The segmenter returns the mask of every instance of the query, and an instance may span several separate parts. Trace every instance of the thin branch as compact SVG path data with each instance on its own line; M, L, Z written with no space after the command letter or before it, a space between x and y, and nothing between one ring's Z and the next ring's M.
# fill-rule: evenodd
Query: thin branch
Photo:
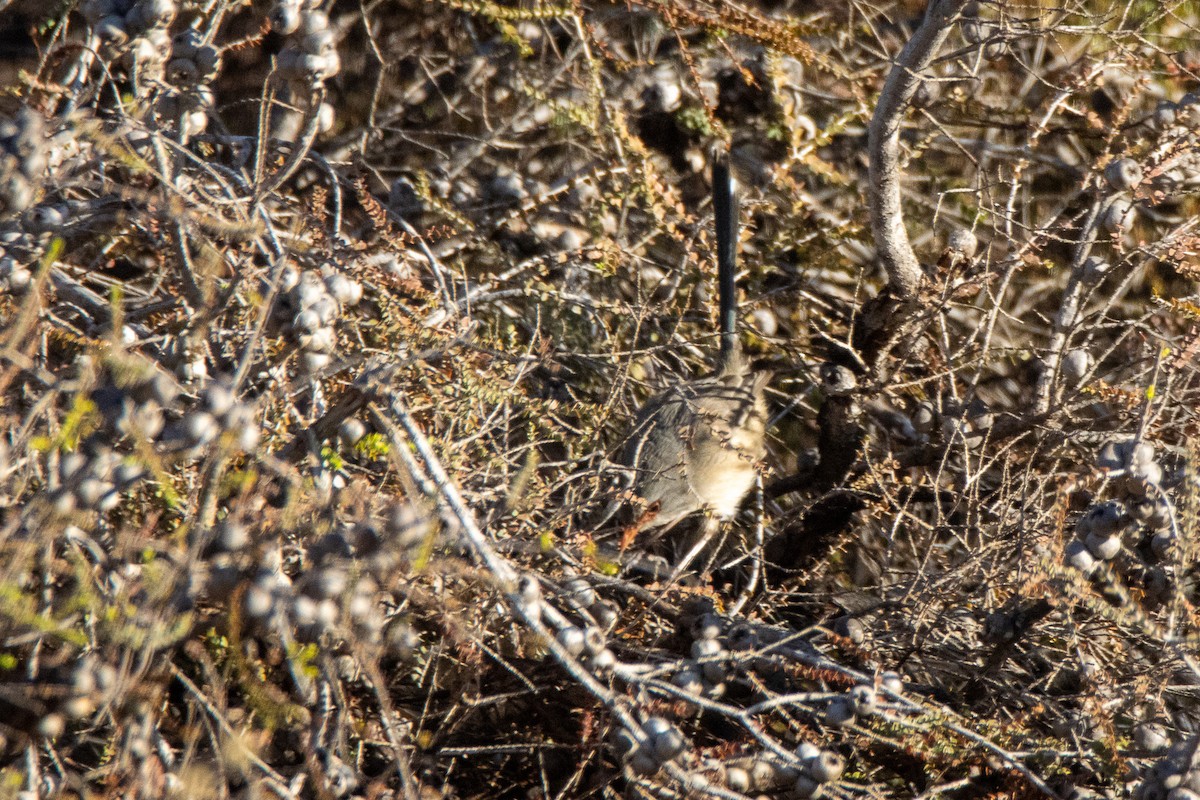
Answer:
M921 267L915 255L904 224L901 202L899 156L900 152L899 139L901 123L911 100L920 83L920 73L929 66L950 33L951 26L968 0L933 0L921 25L897 58L880 95L869 129L869 170L872 231L879 258L888 277L888 285L898 299L913 299L922 280Z

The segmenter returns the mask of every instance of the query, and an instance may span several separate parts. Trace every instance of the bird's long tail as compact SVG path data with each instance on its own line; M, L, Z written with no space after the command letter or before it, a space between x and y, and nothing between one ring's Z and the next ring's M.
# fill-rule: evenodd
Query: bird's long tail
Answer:
M738 209L728 152L720 151L714 156L712 164L712 184L717 246L720 348L720 361L723 368L727 369L735 366L740 359L740 350L736 332L737 304L735 281L738 240Z

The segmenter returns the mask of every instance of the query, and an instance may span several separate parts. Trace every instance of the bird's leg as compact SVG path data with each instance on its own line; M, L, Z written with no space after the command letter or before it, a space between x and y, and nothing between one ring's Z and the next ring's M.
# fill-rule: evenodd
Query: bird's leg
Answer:
M721 523L720 519L714 516L706 516L701 529L695 538L693 546L677 561L669 582L673 583L677 581L687 568L705 548L709 546L720 531Z

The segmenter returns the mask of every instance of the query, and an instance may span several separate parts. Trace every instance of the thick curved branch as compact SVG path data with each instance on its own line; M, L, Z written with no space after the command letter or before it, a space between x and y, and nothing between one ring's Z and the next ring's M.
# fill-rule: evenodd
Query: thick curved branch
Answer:
M887 275L889 288L897 299L905 300L914 298L921 281L922 272L905 229L901 205L899 154L899 137L901 122L920 81L920 73L928 67L948 36L954 21L969 0L932 0L921 25L897 58L880 95L869 129L869 166L871 222L877 252Z

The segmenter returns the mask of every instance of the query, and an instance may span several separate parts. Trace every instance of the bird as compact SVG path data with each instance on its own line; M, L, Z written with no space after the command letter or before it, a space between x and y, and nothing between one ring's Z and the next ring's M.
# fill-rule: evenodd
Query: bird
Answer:
M758 466L764 457L767 416L764 394L771 373L751 369L738 340L735 278L738 235L738 209L727 152L719 152L713 159L712 176L717 248L720 351L713 374L672 385L647 402L636 416L619 461L632 473L631 491L644 511L638 527L665 531L696 512L706 511L706 533L676 570L682 569L715 532L718 522L731 519L758 480Z

